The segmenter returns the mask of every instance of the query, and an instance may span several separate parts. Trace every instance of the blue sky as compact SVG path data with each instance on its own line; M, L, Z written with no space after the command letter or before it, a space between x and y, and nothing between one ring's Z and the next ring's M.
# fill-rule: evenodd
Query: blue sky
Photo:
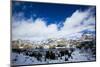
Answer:
M61 32L66 34L67 36L68 31L67 31L69 27L70 29L75 28L76 28L76 30L82 25L84 27L94 26L95 28L95 6L78 5L60 4L54 4L46 3L42 4L44 3L29 2L13 1L12 4L12 8L13 28L16 31L12 32L14 33L16 32L20 34L17 35L13 34L16 40L16 37L23 38L21 37L25 37L24 40L25 38L28 39L30 37L36 38L35 37L38 36L37 38L43 36L42 38L45 36L41 34L37 35L36 34L32 35L34 34L31 35L32 32L35 33L33 32L37 33L37 31L28 31L31 33L26 33L24 29L24 34L20 32L23 31L23 29L22 28L27 27L27 29L30 28L26 26L22 26L26 24L28 25L28 24L35 27L34 25L40 25L41 28L43 28L43 30L38 29L38 33L43 31L44 30L45 30L43 34L47 34L46 38L47 36L48 38L48 34L45 28L48 28L48 31L50 26L51 33L50 31L49 34L53 34L53 37L56 33L60 33L61 34L58 35L63 36L63 33L62 35ZM72 32L72 33L68 33L70 34L74 33L75 32L70 31L68 32ZM21 31L19 30L21 27L22 30ZM75 31L76 34L76 32L80 32L80 30L79 31ZM83 31L83 27L82 29L81 31ZM66 32L62 32L62 31L66 31ZM38 28L37 26L36 28ZM86 28L85 30L87 30ZM83 18L80 18L81 17ZM88 23L85 23L86 22ZM52 33L53 32L55 33Z
M66 5L62 4L58 5L59 4L54 4L44 3L46 4L40 3L26 2L13 1L12 6L13 4L12 9L12 14L13 12L12 16L13 15L20 13L23 13L24 17L24 19L29 19L31 16L33 20L40 17L40 18L44 18L44 21L45 19L48 23L47 24L55 23L58 24L63 21L65 21L66 17L68 17L72 15L72 13L78 9L82 11L86 10L88 8L92 6L88 6L74 5ZM19 18L18 19L19 21Z

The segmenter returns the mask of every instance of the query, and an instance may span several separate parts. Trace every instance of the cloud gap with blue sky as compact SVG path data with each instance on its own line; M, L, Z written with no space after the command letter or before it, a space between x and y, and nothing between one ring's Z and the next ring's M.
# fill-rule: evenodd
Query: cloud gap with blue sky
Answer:
M50 38L63 38L61 37L68 38L74 36L78 36L78 37L82 35L84 33L88 31L89 32L95 34L95 26L96 22L95 15L96 17L95 11L96 11L94 6L84 5L79 5L63 4L54 4L44 3L46 4L41 3L31 2L27 2L13 1L12 4L12 39L15 40L19 39L26 40L44 40Z

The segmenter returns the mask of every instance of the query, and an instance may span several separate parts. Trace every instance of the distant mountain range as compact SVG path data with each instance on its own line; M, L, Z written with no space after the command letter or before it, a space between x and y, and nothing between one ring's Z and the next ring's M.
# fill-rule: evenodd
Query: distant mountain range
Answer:
M96 33L96 31L94 30L89 30L87 29L80 32L81 33L86 34L90 34L95 35Z

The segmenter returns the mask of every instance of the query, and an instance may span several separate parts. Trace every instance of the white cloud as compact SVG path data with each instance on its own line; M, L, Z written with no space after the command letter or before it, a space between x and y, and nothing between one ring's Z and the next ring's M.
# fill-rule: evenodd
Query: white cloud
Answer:
M65 22L64 23L63 21L64 25L61 29L62 30L58 30L57 25L55 24L51 24L47 26L45 23L47 22L40 18L37 18L37 19L33 21L31 18L28 20L13 21L12 24L12 39L17 39L32 40L41 40L49 38L54 38L65 37L79 33L79 32L84 30L87 29L91 30L95 30L95 24L94 26L95 22L95 18L92 13L91 10L91 8L83 12L78 10L75 11L72 15L72 16L66 18Z
M91 8L87 10L83 12L82 12L78 10L73 13L71 17L66 18L65 22L64 23L64 27L62 27L62 31L63 31L67 34L71 34L79 32L86 29L90 29L94 28L95 24L94 26L95 22L95 18L91 12ZM92 26L92 24L93 24L93 25ZM90 28L91 27L93 28Z

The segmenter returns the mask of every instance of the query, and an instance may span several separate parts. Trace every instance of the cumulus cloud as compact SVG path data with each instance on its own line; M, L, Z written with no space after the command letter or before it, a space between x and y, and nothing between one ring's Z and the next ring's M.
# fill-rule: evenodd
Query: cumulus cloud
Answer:
M47 26L46 23L48 23L41 18L37 18L36 20L32 20L31 18L27 20L13 21L12 24L12 39L14 40L18 39L27 40L41 40L49 38L53 38L66 37L72 35L76 34L75 35L81 31L88 29L89 30L95 31L95 17L92 13L92 9L91 8L84 11L76 10L70 17L66 17L66 19L63 23L64 26L60 28L62 29L58 30L58 28L57 24L51 24ZM78 35L80 35L79 33Z

